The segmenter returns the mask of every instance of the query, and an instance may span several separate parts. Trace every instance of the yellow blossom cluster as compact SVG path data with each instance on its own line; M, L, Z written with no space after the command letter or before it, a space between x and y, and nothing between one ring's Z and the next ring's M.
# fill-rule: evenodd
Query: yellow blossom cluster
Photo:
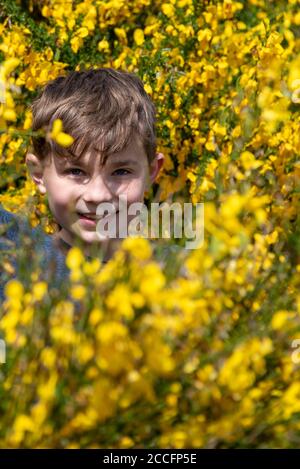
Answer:
M263 237L257 231L262 222L254 216L258 203L247 194L244 198L232 197L222 203L222 214L233 212L227 224L209 203L207 214L207 239L203 247L185 256L186 274L170 278L154 260L150 242L144 238L124 239L120 251L103 267L98 259L86 260L79 248L73 247L68 253L66 261L70 274L66 289L60 292L35 276L27 287L18 279L7 281L0 325L0 330L7 343L7 365L1 369L1 385L7 396L0 404L5 406L2 430L5 434L2 443L3 447L113 447L118 448L147 446L179 448L190 447L277 446L294 445L286 439L285 427L295 439L299 430L297 415L300 407L299 380L299 366L292 356L291 341L298 336L300 311L300 264L293 270L283 255L279 255L277 273L283 282L280 286L274 271L274 257L278 254L270 252L269 247L276 242L278 233L274 231ZM247 208L248 228L232 223ZM23 404L16 416L15 407L20 398ZM122 434L117 430L121 421L125 423ZM289 278L288 296L284 282ZM258 430L260 434L259 442L254 438Z

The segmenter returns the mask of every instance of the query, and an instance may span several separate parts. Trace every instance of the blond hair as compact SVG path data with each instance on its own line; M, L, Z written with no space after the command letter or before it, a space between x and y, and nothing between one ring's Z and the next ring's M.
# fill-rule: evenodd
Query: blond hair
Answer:
M46 132L51 131L54 119L62 119L64 131L75 139L71 146L63 148L47 136L32 137L33 152L42 160L52 151L56 154L66 157L79 158L86 151L92 148L101 153L101 160L103 165L109 155L122 150L129 144L132 137L136 135L141 139L149 164L153 161L156 152L155 117L156 109L149 96L144 89L143 83L139 77L133 73L109 68L100 68L83 71L74 71L65 76L60 76L47 83L39 96L33 101L31 108L33 119L32 129L36 131L43 128Z

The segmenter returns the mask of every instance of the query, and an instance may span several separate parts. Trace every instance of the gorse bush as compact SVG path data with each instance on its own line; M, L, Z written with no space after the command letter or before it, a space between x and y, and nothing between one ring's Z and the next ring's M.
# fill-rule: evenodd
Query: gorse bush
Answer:
M51 283L39 265L30 261L30 246L16 253L20 267L17 277L6 281L5 300L1 307L0 336L6 342L6 363L0 366L0 446L13 448L64 447L230 448L299 447L300 438L300 373L297 341L300 337L300 236L299 211L300 163L300 1L294 0L273 2L254 0L248 2L173 0L168 3L160 1L91 0L67 2L55 1L1 1L0 84L1 203L9 211L27 213L33 227L41 223L47 233L54 231L48 205L27 176L23 159L32 134L29 107L39 88L49 80L72 70L110 66L134 72L141 78L157 109L158 146L167 160L148 199L155 197L204 204L205 242L195 250L176 249L163 264L149 239L127 238L113 258L104 266L98 259L86 260L78 247L72 247L65 260L71 274L60 287ZM2 268L11 276L14 268L3 254Z

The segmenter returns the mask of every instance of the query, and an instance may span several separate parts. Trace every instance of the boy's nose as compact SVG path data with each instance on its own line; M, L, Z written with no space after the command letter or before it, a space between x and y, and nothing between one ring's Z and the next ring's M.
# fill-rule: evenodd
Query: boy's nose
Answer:
M103 179L100 174L93 178L85 185L85 189L83 199L84 197L85 202L90 202L96 204L103 202L111 202L112 198L112 194L111 190L108 185Z

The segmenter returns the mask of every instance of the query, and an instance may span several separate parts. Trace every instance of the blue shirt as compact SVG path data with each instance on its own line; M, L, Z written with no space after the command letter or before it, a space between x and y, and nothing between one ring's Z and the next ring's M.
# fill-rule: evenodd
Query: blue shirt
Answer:
M41 227L32 228L27 219L19 215L16 215L7 211L0 205L0 255L6 254L10 263L12 264L15 270L15 274L8 274L0 265L0 304L4 299L4 294L3 289L6 282L12 278L18 277L19 271L21 267L19 254L14 255L14 251L25 247L23 242L25 235L30 239L32 243L31 247L34 251L31 257L38 261L46 281L50 279L50 274L55 286L59 285L70 271L65 264L65 257L63 253L58 250L56 245L51 236L46 234ZM31 272L32 265L28 266Z

